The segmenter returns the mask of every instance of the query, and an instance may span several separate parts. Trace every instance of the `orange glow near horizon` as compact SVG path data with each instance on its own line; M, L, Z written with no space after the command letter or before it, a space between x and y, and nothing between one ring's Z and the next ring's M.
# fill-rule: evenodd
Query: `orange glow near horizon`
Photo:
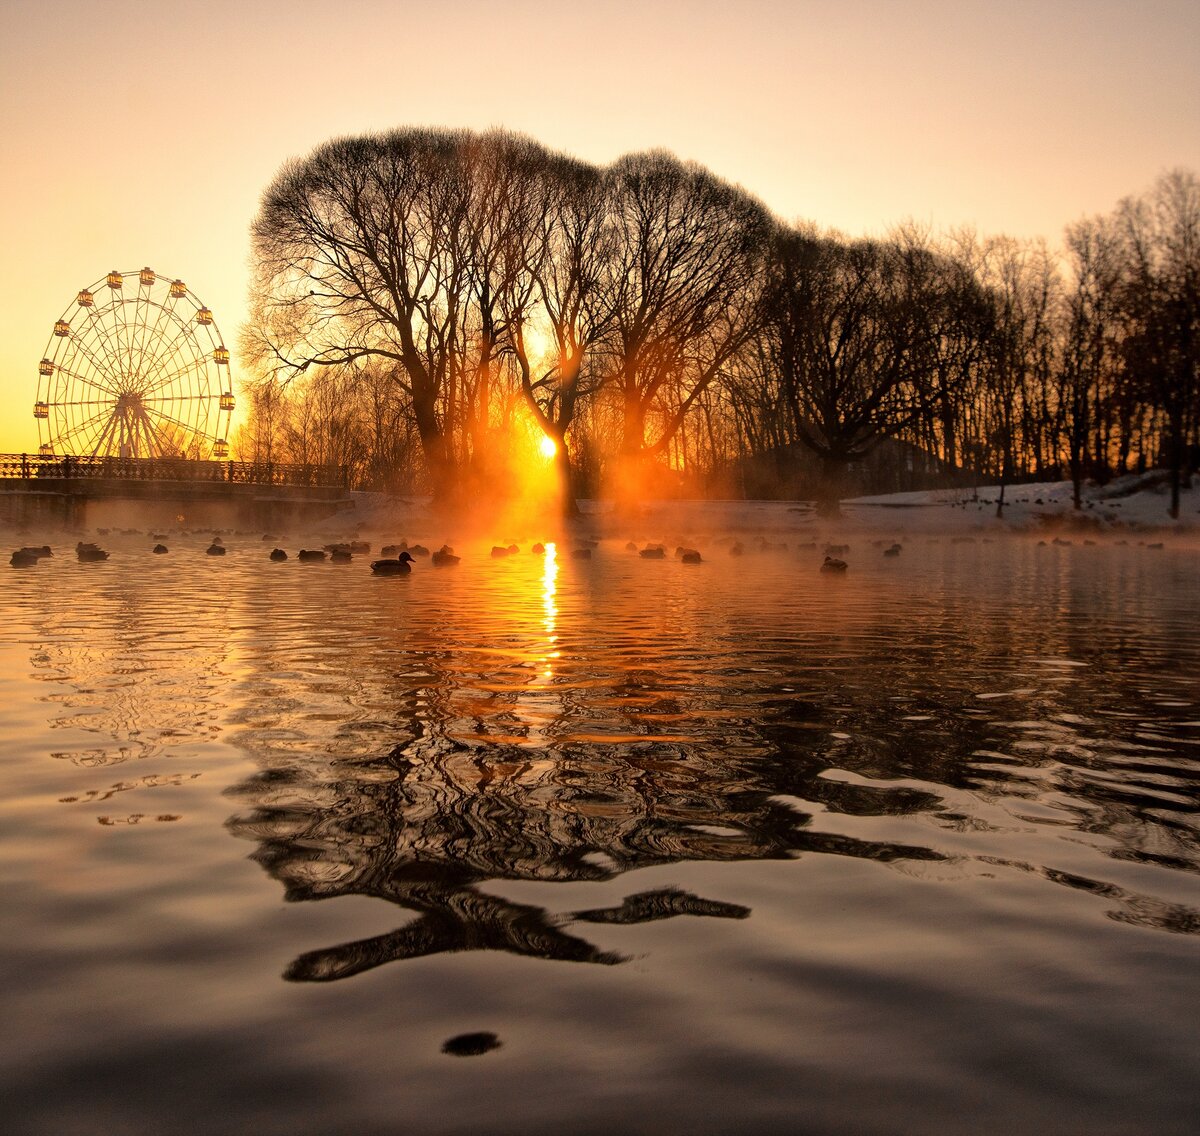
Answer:
M500 517L490 516L489 520L493 528L500 520L516 530L530 525L545 534L548 523L556 522L562 511L564 489L557 464L553 459L557 449L556 443L543 432L530 412L525 407L517 407L507 425L507 437L502 441L497 437L498 452L504 455L495 468L503 480L504 503Z

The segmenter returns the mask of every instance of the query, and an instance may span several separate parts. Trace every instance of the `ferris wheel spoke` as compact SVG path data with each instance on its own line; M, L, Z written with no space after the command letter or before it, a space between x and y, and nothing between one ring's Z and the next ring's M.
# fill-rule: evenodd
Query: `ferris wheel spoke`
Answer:
M157 384L143 392L142 398L154 396L180 379L194 372L198 380L206 378L207 365L205 360L201 358L180 366L168 374L163 375Z
M114 362L116 374L124 374L128 335L128 318L126 308L126 298L123 291L113 290L112 304L110 313L112 317L109 353Z
M60 443L65 443L80 435L87 436L92 427L108 418L114 417L110 408L69 426L56 440Z
M163 337L161 329L163 319L170 315L164 303L155 301L148 290L143 303L138 306L142 316L136 341L137 351L136 363L131 359L131 372L143 378L149 374L153 366L155 355L151 354L148 360L147 355L148 348L161 341ZM154 309L153 328L147 317L150 308Z
M108 386L103 380L108 369L102 363L92 352L87 344L81 339L75 339L74 344L78 349L79 354L92 365L97 375L96 379L87 378L75 372L67 371L79 381L100 387L111 393L115 396L121 392Z
M135 414L133 420L134 429L133 433L134 439L132 446L135 453L141 450L136 441L140 435L144 440L144 448L150 456L163 456L164 448L163 440L159 432L153 425L143 410Z
M134 376L138 373L135 364L135 359L138 350L140 323L144 318L145 289L140 285L140 276L137 295L125 301L133 308L131 314L125 321L127 332L127 347L125 355L125 367L127 375Z
M178 322L178 317L175 313L173 307L168 308L167 303L158 303L154 325L147 336L143 336L138 362L138 373L148 376L153 372L155 361L155 355L151 354L147 362L147 349L152 348L155 343L161 342L164 337L163 326L164 319Z
M126 374L134 381L141 377L141 370L144 351L145 337L148 324L148 309L152 304L151 293L153 288L141 285L139 276L139 286L136 298L132 301L133 309L131 317L126 323L129 331L128 342L127 367Z
M119 392L109 390L97 382L86 372L75 371L64 366L59 366L56 371L60 376L64 376L75 384L84 393L98 393L108 397L102 398L89 398L74 399L56 397L48 401L61 403L114 402L119 396ZM70 394L68 389L64 394Z
M198 433L196 427L183 421L176 417L160 409L155 409L150 413L155 420L160 419L173 425L183 430L186 434L191 435Z
M73 337L74 342L83 353L94 361L89 344L89 339L94 341L95 346L102 348L107 340L107 328L103 312L98 310L93 306L85 309L87 314L81 328Z
M161 347L156 354L156 358L166 361L175 356L181 343L191 342L197 351L201 350L201 346L197 340L194 324L172 312L172 318L175 325L169 339L164 339Z
M91 450L91 457L101 456L102 451L109 449L113 435L118 425L118 416L114 413L99 434L96 441Z
M102 322L91 329L92 335L92 342L81 339L80 344L81 353L91 365L95 373L86 380L95 385L107 390L115 396L121 393L123 369L120 363L118 346L114 340L115 331Z

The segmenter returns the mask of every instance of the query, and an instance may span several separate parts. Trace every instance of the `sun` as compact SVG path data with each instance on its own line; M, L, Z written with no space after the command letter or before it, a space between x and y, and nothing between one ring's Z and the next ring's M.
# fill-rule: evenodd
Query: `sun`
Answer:
M538 444L540 453L544 458L549 459L554 457L557 451L557 445L553 438L543 434L543 436Z

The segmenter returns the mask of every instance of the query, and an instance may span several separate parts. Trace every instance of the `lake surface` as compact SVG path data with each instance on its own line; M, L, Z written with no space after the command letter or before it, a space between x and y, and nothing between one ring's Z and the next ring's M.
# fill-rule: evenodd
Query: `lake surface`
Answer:
M707 535L703 565L642 560L613 538L579 561L563 541L547 555L490 559L485 543L462 546L459 567L374 578L366 564L269 564L258 536L226 536L227 557L205 557L206 535L172 536L169 556L152 556L148 537L107 537L108 562L81 565L62 536L55 557L0 584L0 841L4 878L2 1101L8 1132L501 1133L1186 1133L1200 1113L1200 554L1188 548L914 538L895 559L856 535L844 578L817 572L823 550L794 547L732 556Z

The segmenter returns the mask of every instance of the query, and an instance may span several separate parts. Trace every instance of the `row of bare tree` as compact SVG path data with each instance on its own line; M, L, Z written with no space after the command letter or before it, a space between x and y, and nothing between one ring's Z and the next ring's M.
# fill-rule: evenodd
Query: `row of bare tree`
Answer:
M239 442L244 458L347 463L359 484L392 489L426 487L444 501L496 491L521 455L521 419L553 438L565 485L627 496L662 493L684 478L692 489L721 484L751 455L816 455L823 473L814 495L836 503L845 470L890 438L929 453L948 480L973 473L1008 480L1029 475L1101 478L1162 461L1173 471L1175 494L1194 462L1200 421L1197 345L1200 302L1200 184L1190 171L1168 173L1144 196L1123 201L1112 214L1071 225L1058 257L1043 244L959 233L940 239L909 225L880 240L856 240L778 222L753 196L661 151L632 155L600 170L513 134L410 130L333 141L283 168L266 192L253 229L254 303L243 352L253 371L252 413Z

